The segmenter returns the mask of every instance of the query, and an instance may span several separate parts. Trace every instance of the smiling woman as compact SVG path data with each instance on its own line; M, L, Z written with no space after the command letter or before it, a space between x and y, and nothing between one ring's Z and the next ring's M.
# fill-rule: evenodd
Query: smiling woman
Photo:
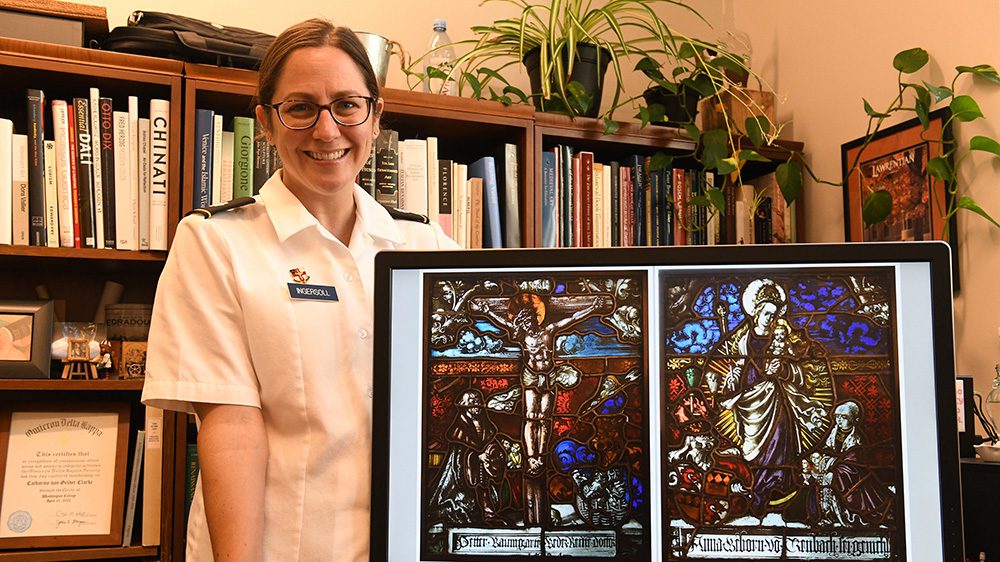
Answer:
M159 283L150 333L143 401L153 406L197 413L200 423L198 446L201 475L188 522L187 559L198 562L217 558L239 560L367 560L369 533L374 257L380 250L456 248L437 225L422 217L385 209L354 182L379 131L383 103L367 54L352 31L323 20L309 20L286 30L273 43L260 66L256 116L284 163L253 199L221 209L209 209L181 221Z

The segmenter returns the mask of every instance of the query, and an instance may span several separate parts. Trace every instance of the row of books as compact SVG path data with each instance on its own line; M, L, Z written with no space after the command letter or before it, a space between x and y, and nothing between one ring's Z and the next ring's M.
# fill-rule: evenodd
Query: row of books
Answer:
M638 154L628 157L625 162L596 163L593 152L577 150L569 145L558 145L542 153L541 222L543 247L597 247L738 244L782 242L794 242L794 211L785 204L772 173L741 185L726 185L724 178L708 170L677 167L654 168L652 157ZM716 190L725 197L724 213L707 204L709 190Z
M195 184L192 203L193 209L221 204L236 198L256 195L267 180L281 165L276 148L267 142L260 124L256 119L243 116L227 117L210 109L197 109L195 113L194 180Z
M432 136L424 139L400 139L397 131L383 128L373 147L373 153L356 180L382 204L403 210L425 215L440 225L447 235L466 248L487 248L520 247L520 212L518 200L519 171L516 144L502 144L496 155L483 156L469 163L439 157L438 139Z
M155 98L141 104L137 96L127 96L127 111L114 110L113 99L101 95L98 88L89 88L89 96L48 102L42 89L27 90L27 118L20 128L11 120L0 118L0 244L132 250L167 250L169 166L169 101Z

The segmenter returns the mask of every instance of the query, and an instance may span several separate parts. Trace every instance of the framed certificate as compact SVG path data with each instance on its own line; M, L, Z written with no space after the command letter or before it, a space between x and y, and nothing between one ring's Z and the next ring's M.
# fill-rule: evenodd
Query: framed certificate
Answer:
M51 403L0 403L0 549L74 546L121 545L130 407L126 402L87 402Z
M381 253L376 259L374 413L371 560L401 562L551 560L692 561L867 560L962 559L951 315L950 255L943 242L865 244Z

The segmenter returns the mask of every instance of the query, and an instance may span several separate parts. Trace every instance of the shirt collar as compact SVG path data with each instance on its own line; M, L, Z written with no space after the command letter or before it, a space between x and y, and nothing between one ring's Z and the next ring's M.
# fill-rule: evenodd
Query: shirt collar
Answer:
M282 243L295 234L310 227L318 229L321 233L325 231L315 218L288 189L283 182L279 171L270 177L260 190L259 198L264 205L275 229L278 239ZM356 184L353 186L356 211L356 221L354 232L386 240L395 244L403 243L403 236L391 215L362 188Z

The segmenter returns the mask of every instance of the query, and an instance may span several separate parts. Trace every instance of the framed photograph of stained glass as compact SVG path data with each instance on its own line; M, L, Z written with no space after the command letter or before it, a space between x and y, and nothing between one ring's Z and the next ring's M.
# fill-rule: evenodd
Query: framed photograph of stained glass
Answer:
M399 561L512 560L913 560L930 551L939 559L962 559L954 383L949 249L941 242L584 250L530 250L381 253L377 258L371 559Z

